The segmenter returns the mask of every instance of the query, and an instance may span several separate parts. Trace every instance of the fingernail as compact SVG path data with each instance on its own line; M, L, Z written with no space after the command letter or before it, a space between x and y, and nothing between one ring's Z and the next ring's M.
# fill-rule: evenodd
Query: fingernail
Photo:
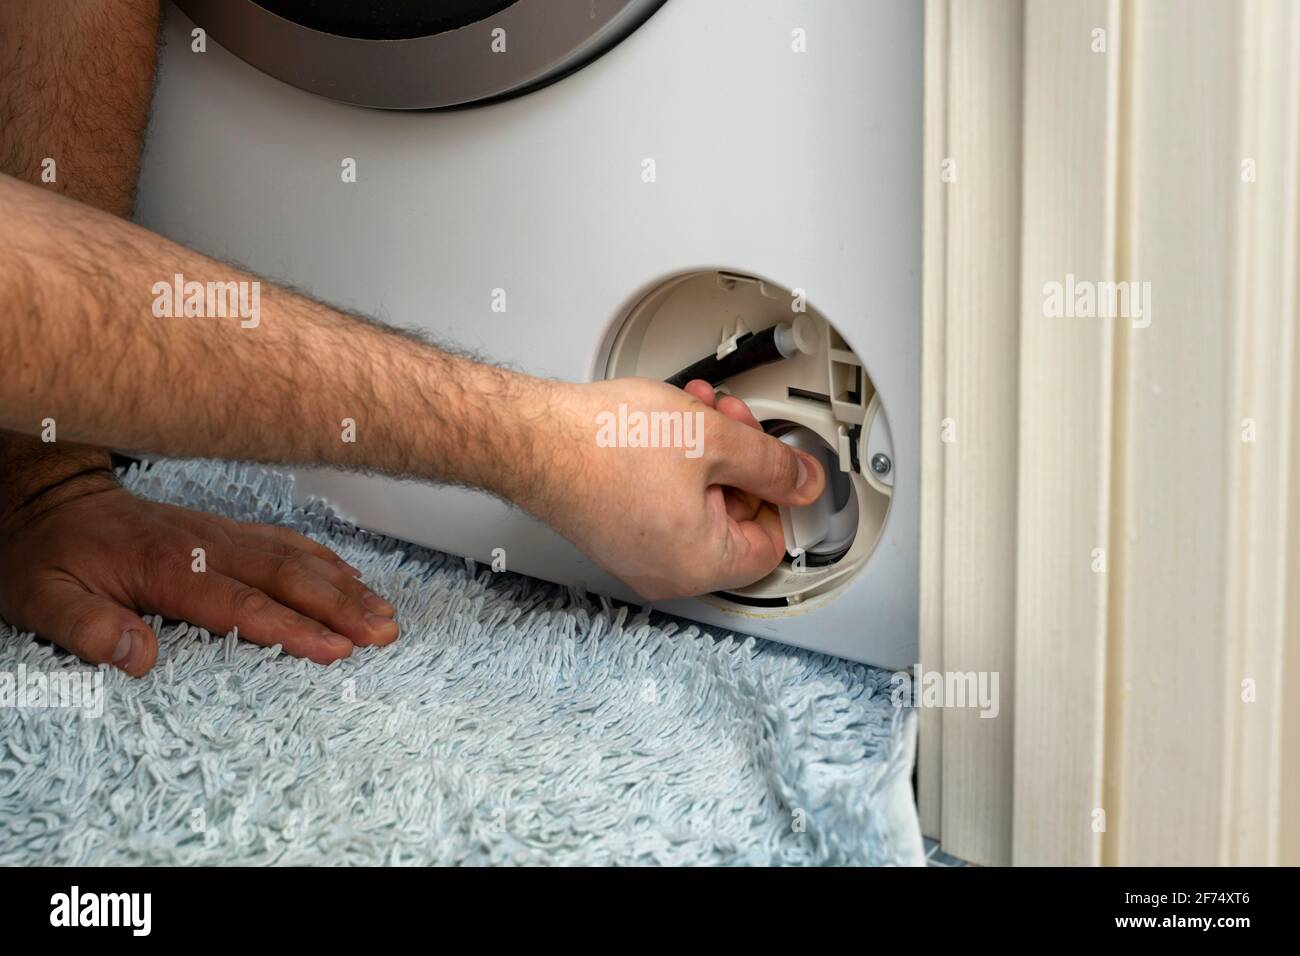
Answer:
M352 646L352 642L344 636L328 630L322 632L326 642L336 649L341 650L350 650Z
M115 665L125 669L125 665L131 655L136 643L134 636L138 633L135 629L129 628L122 632L112 656L111 662Z
M337 563L344 570L351 575L357 578L361 578L361 572L357 569L341 559Z
M127 672L133 661L142 660L145 653L146 638L138 628L127 628L123 632L114 651L112 659L112 664Z
M797 453L798 459L797 482L797 490L802 493L811 493L814 482L815 469L809 465L807 457L803 452Z
M364 591L362 598L362 602L365 607L371 611L375 612L388 618L392 618L395 614L395 610L391 604L373 592L369 591Z
M365 620L368 626L375 632L377 636L386 637L395 636L399 629L397 624L393 619L374 614L367 614Z

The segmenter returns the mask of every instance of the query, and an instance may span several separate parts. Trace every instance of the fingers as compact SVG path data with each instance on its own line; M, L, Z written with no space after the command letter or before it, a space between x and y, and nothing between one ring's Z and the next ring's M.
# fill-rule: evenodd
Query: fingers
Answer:
M342 570L338 565L302 551L285 554L276 554L251 548L217 548L212 557L213 566L227 571L238 580L261 591L280 604L325 625L358 645L388 645L398 637L399 626L393 619L396 610L386 600L367 589L363 583Z
M167 617L179 618L218 634L225 634L237 628L240 637L264 646L280 644L286 653L324 664L350 656L354 642L318 622L283 605L259 588L211 569L198 574L187 569L179 572L169 581L158 612Z
M731 395L719 395L711 385L703 380L695 379L688 383L682 390L704 404L714 408L726 416L760 431L762 427L745 402Z
M764 503L758 510L753 520L734 522L731 527L732 537L732 558L728 572L730 580L726 587L731 588L748 586L766 576L776 569L785 555L784 537L779 516L773 507Z
M241 637L262 645L281 644L287 654L325 664L350 655L353 646L390 644L399 635L392 604L367 589L352 569L331 550L290 529L269 525L231 521L214 515L201 516L218 528L197 529L208 554L208 569L196 572L187 562L155 569L151 577L139 582L135 605L170 617L181 618L215 633L227 633L236 627Z
M785 536L781 519L777 510L774 506L764 503L756 514L754 520L771 541L779 562L785 556L786 550Z
M134 676L142 676L153 667L158 651L156 637L150 628L137 614L109 599L89 592L71 581L51 583L33 603L34 617L30 625L34 632L90 663L109 663Z
M705 516L693 514L670 523L660 536L665 553L678 553L683 527L694 527L706 540L693 540L696 562L678 581L661 573L646 573L644 565L632 568L643 581L632 583L643 593L683 594L749 585L776 570L785 554L785 541L777 506L801 506L813 503L823 492L827 481L821 463L815 458L764 433L761 422L742 400L718 392L706 381L693 380L683 390L706 423L705 469L690 469L678 476L683 495L704 493ZM673 400L666 394L661 401L672 406ZM718 413L699 411L701 404ZM694 516L707 519L691 524Z
M824 487L825 479L820 463L814 458L765 435L761 424L742 400L730 395L718 396L714 388L704 381L696 379L688 383L683 390L699 401L714 408L727 418L750 429L748 434L735 429L726 429L727 445L716 475L718 482L736 489L740 504L727 510L734 517L739 517L746 509L755 514L760 499L786 505L807 505L818 498Z
M779 505L798 506L810 504L818 498L825 486L825 477L820 464L816 459L774 438L738 423L728 423L729 428L716 430L723 446L714 466L713 480L751 493L766 501Z
M718 396L714 388L705 381L696 379L684 386L685 391L703 403L713 407L727 417L762 432L762 426L743 401L733 396L725 395ZM727 516L737 521L753 519L762 502L757 495L743 490L727 488L725 498Z
M762 427L745 402L733 396L725 395L718 399L715 406L718 411L730 418L759 431L763 431Z
M699 379L694 379L684 386L683 391L710 407L714 407L715 403L715 389L708 383Z
M763 501L758 495L739 489L728 489L728 515L736 520L745 520L754 518ZM725 395L717 399L715 406L718 411L728 417L761 432L762 427L745 402L733 396Z
M752 520L762 503L760 499L746 492L740 492L725 488L723 500L728 518L734 521Z
M360 578L361 572L346 562L329 548L304 535L285 527L260 523L230 521L227 530L238 544L282 554L289 554L300 551L308 553L333 566L341 567L354 578Z

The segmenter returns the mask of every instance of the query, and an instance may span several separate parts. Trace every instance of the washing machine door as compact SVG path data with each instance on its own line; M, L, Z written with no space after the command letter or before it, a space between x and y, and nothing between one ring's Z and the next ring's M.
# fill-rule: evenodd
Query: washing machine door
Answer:
M176 0L178 6L211 38L261 71L307 91L352 104L389 109L429 109L478 104L534 90L588 64L640 26L666 0L370 0Z

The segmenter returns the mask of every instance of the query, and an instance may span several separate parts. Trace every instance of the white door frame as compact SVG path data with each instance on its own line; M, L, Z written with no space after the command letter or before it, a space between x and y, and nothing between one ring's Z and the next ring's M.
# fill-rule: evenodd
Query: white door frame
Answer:
M925 671L999 673L999 716L985 719L976 708L921 709L919 795L924 829L951 853L978 863L1156 864L1300 862L1300 824L1282 808L1300 806L1300 691L1300 627L1300 425L1296 339L1300 213L1300 4L1268 0L926 0L926 39L921 658ZM1071 287L1084 285L1124 280L1150 292L1145 316L1054 317L1048 291Z

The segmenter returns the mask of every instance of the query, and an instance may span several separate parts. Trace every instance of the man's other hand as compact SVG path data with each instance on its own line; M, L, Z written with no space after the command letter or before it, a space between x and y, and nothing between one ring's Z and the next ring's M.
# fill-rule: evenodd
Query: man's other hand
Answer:
M152 613L187 621L220 636L237 627L240 637L262 645L282 644L286 653L325 664L350 655L354 646L390 644L399 634L392 605L370 591L335 553L306 537L283 527L234 521L218 516L138 499L106 475L88 475L63 484L0 519L0 616L20 629L32 631L92 663L110 663L137 677L149 671L159 654L155 635L139 615Z

